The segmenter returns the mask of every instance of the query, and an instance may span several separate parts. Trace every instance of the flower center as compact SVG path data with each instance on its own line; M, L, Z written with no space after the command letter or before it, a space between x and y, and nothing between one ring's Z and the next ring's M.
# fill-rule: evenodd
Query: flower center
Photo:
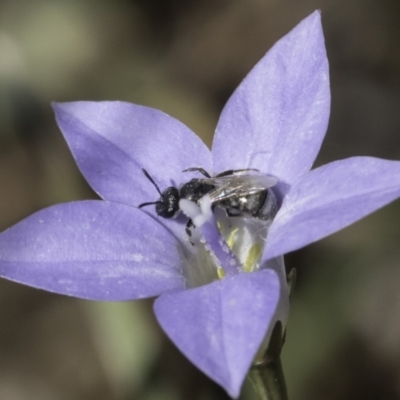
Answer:
M200 201L200 206L185 199L180 202L180 208L193 222L196 227L192 239L194 243L193 250L189 262L189 266L186 277L190 287L197 287L231 275L247 272L253 272L258 270L266 241L268 230L276 213L275 202L273 212L267 220L250 216L228 216L226 210L221 207L216 207L211 211L211 201L206 194Z
M220 210L216 210L216 215L219 231L230 249L237 258L241 266L241 272L253 272L258 270L265 245L269 227L272 221L264 221L256 218L246 217L228 217Z

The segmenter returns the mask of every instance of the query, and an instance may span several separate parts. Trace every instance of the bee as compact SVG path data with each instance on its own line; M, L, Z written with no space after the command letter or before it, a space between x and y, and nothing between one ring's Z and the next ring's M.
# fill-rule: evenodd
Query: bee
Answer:
M204 168L195 167L186 169L182 172L200 172L204 178L194 178L179 187L170 186L162 192L147 171L142 169L144 174L155 187L161 197L157 201L142 203L137 207L141 208L150 205L155 205L157 215L164 218L175 218L181 211L179 205L180 199L187 199L199 205L202 196L208 195L211 201L212 209L216 207L222 208L229 217L251 217L270 223L278 210L277 201L274 193L270 188L277 183L277 178L266 175L255 169L226 170L212 177ZM194 225L190 218L186 226L186 231L189 237L191 236L190 228Z

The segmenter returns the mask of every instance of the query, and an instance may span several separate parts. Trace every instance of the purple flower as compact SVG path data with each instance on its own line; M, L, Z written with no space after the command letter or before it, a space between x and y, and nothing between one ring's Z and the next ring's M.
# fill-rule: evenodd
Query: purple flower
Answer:
M0 235L0 275L5 278L48 291L94 300L127 300L158 296L154 308L159 323L181 351L206 374L226 389L232 397L237 397L246 374L261 344L276 320L286 322L288 310L288 291L285 279L282 255L320 239L350 224L400 196L400 162L366 157L356 157L334 162L309 172L327 129L330 105L328 66L319 12L314 12L277 43L260 61L235 91L222 112L211 151L183 124L162 112L146 107L120 102L74 102L54 105L56 118L80 169L92 187L104 200L75 202L57 205L35 213ZM198 174L181 171L191 167L201 167L214 174L229 169L254 168L278 178L279 182L273 189L281 206L270 228L260 261L249 266L254 273L238 272L225 277L219 276L207 250L199 245L191 246L185 232L185 216L168 220L158 217L153 206L137 209L139 204L157 199L157 191L141 171L144 167L162 190L171 185L179 186ZM230 231L228 241L236 232Z

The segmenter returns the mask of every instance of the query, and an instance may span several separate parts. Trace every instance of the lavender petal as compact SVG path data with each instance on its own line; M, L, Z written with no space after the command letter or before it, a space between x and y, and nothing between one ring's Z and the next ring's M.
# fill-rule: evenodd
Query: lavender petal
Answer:
M344 160L333 162L312 171L293 185L274 221L269 232L264 259L268 259L298 249L333 233L347 226L400 197L400 162L384 160L370 157L352 157Z
M182 173L184 169L191 167L201 167L211 171L211 156L206 146L192 131L179 121L160 111L151 108L123 102L99 102L82 101L67 103L57 103L53 105L57 122L68 143L80 170L94 190L104 199L130 205L137 206L142 203L157 200L159 196L155 188L140 170L145 168L162 190L171 185L177 185L189 179L188 173Z
M266 269L257 273L241 274L225 278L205 286L183 291L174 291L165 293L157 299L154 306L157 319L167 334L180 350L201 370L212 379L225 388L232 397L237 397L247 372L264 338L267 334L278 308L281 290L278 276L272 269Z
M217 128L212 149L215 171L252 167L276 176L282 181L290 184L309 171L314 161L326 132L330 109L330 96L328 66L320 17L320 13L316 11L308 17L274 45L252 70L231 96L222 113Z
M125 205L100 201L84 201L53 206L32 215L4 232L0 236L0 277L52 292L93 300L125 300L156 296L167 290L183 287L184 283L181 276L182 261L177 241L158 223L141 211Z

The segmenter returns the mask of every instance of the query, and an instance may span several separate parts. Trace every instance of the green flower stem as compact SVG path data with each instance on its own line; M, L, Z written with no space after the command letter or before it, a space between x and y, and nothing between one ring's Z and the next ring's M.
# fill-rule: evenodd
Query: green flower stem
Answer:
M265 362L254 365L249 372L248 377L259 400L288 400L288 397L280 357L276 359L266 360Z
M259 400L288 400L288 396L282 367L280 356L285 339L285 334L283 331L282 323L278 321L273 328L268 346L265 352L263 360L259 362L255 362L249 372L248 377ZM296 270L292 269L287 277L289 289L289 300L292 296L296 279Z

